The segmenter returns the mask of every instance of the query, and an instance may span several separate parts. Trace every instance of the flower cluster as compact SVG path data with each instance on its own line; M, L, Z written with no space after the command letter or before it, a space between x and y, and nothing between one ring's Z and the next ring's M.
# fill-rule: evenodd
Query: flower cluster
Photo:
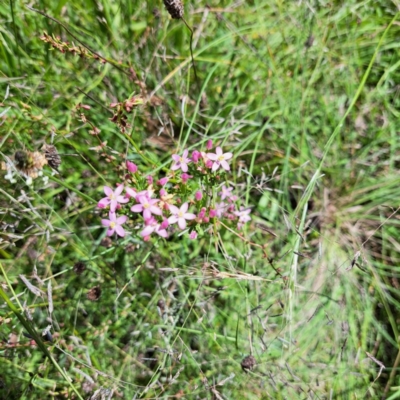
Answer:
M172 232L178 230L188 232L191 239L196 239L198 235L214 227L218 221L226 220L226 223L235 223L238 229L242 229L243 225L251 219L250 215L251 210L241 205L239 197L233 193L235 189L224 181L225 175L230 169L229 161L233 156L231 152L224 153L221 147L216 147L215 152L205 152L194 150L189 157L189 150L185 149L181 155L176 154L172 155L173 164L163 177L157 177L153 175L145 176L139 172L137 165L130 161L125 162L128 173L125 177L125 182L118 185L115 189L105 186L104 191L106 196L99 201L98 208L108 210L108 219L102 219L102 225L108 228L107 235L112 236L115 232L118 236L125 237L126 233L122 225L129 220L133 221L141 236L147 241L153 233L165 239ZM212 150L212 142L208 140L206 150Z

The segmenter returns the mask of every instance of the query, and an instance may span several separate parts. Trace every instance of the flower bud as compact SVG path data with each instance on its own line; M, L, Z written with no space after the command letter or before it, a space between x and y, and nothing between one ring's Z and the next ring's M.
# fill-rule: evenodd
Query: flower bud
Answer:
M201 191L197 191L195 194L195 197L196 201L200 201L201 200L203 196Z
M214 209L210 209L209 213L209 217L211 218L215 218L217 214L217 211Z
M160 229L166 229L169 225L168 219L164 219L160 226Z
M213 146L213 144L212 140L208 140L206 146L207 150L211 150Z
M190 238L190 239L194 240L197 239L197 233L196 231L192 231L189 236Z
M162 178L159 180L157 182L158 185L163 186L169 181L169 178L167 177L163 177L165 178Z
M153 177L150 175L149 174L146 178L148 184L151 185L153 182Z
M200 219L203 219L205 215L206 211L206 209L204 206L200 211L198 215L199 220Z
M183 173L181 176L181 178L183 182L183 183L187 183L187 182L191 177L192 179L192 176L186 173Z
M191 158L193 162L194 163L196 164L199 160L201 156L201 153L199 152L200 151L194 150L192 154Z
M138 169L137 165L130 161L126 161L126 165L129 172L134 173L135 173L139 170Z

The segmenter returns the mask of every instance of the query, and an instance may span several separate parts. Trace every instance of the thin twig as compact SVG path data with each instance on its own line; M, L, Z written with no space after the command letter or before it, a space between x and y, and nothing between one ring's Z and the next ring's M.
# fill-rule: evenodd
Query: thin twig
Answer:
M81 41L78 37L74 35L68 27L60 21L53 17L40 10L34 8L30 6L25 6L30 10L40 14L58 24L62 27L67 31L69 35L84 47L96 56L105 62L109 63L117 69L122 72L128 76L130 76L130 73L126 71L118 65L112 60L110 60L102 56L93 50L87 45Z

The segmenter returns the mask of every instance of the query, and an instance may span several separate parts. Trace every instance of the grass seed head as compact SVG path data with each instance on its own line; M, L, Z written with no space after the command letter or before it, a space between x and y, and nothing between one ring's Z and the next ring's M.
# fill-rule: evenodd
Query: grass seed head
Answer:
M179 19L183 17L184 13L184 8L183 4L181 0L164 0L164 4L167 10L173 19Z

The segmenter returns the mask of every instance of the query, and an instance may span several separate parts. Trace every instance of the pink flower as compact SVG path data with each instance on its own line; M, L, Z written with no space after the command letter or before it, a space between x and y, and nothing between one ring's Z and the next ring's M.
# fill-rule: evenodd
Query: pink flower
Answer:
M109 187L108 186L104 186L104 193L108 196L104 198L99 201L98 206L100 208L104 208L108 205L110 205L110 211L113 212L116 210L118 203L126 203L130 200L129 199L123 196L121 196L124 186L122 183L121 185L117 187L115 191L114 191Z
M143 217L146 221L147 220L151 218L152 214L158 215L162 215L162 212L160 208L155 205L159 200L157 199L151 199L144 195L141 195L136 198L139 203L131 207L131 211L134 212L143 212Z
M232 196L232 193L231 193L233 189L232 187L227 187L224 185L222 186L222 190L219 194L221 198L221 200L225 200L225 198L229 198L228 199Z
M207 157L214 162L212 167L212 171L215 172L221 165L223 169L229 171L230 168L229 165L226 160L228 160L232 158L233 154L229 152L230 153L223 153L221 147L217 147L216 149L216 153L207 153Z
M190 238L190 239L194 240L197 239L197 233L196 231L192 231L189 236Z
M172 165L171 170L175 170L180 169L184 172L187 172L188 170L188 166L187 164L191 162L190 158L186 157L188 156L188 149L184 150L182 157L176 154L172 155L172 157L175 163Z
M201 191L196 191L195 196L196 201L200 201L201 200L203 196Z
M208 140L206 144L206 148L207 150L211 150L213 146L213 144L212 140Z
M150 186L153 182L153 177L150 175L146 177L147 182Z
M138 169L137 165L130 161L126 161L126 165L129 172L134 173L135 173L139 170Z
M182 204L180 208L177 207L173 205L169 205L169 209L172 215L168 218L168 223L173 224L177 222L180 229L183 230L186 228L186 220L192 220L196 218L196 215L192 213L187 213L188 208L189 206L187 202L183 204Z
M226 211L228 206L226 203L222 202L218 204L216 204L216 214L218 218L221 218Z
M128 217L124 215L122 216L117 218L116 214L115 213L110 211L109 214L109 219L102 219L101 222L103 226L108 227L107 234L107 236L111 236L116 232L118 236L124 237L125 236L125 232L123 226L122 228L122 224L126 222L127 218Z
M186 184L189 179L193 177L193 176L190 175L186 173L182 173L181 177L182 181L182 182Z
M151 233L155 232L156 233L160 236L166 238L168 235L167 231L163 228L160 225L156 220L155 218L151 216L150 218L146 220L146 227L140 232L141 236L145 237L145 238L151 235Z
M251 211L251 209L249 208L245 209L245 207L241 206L239 211L235 211L234 214L235 215L238 217L239 217L239 222L243 224L251 220L251 218L249 215Z

